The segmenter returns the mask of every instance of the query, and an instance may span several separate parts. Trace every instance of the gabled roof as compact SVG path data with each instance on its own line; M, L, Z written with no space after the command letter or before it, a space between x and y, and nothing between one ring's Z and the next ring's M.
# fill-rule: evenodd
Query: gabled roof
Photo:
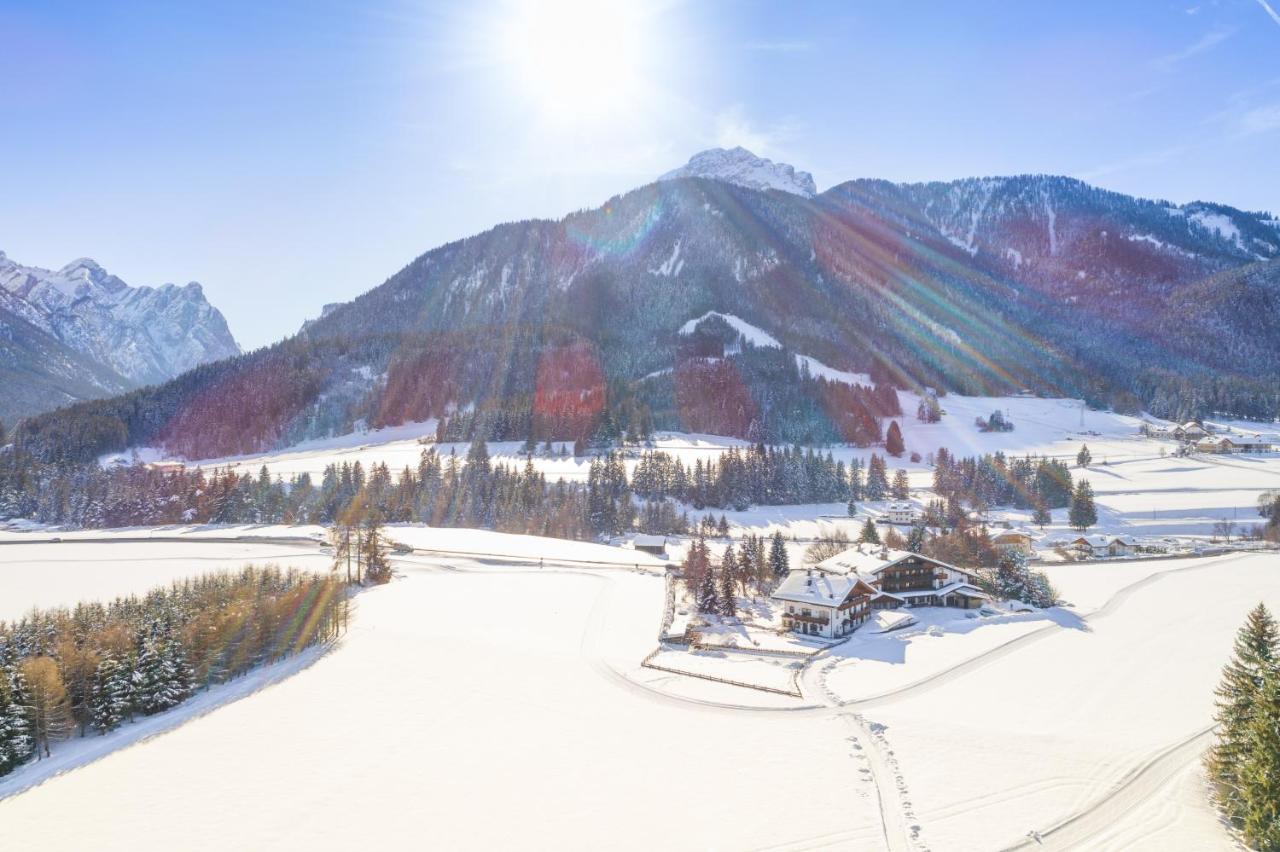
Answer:
M667 544L665 536L646 534L636 534L632 540L633 546L658 547L663 547Z
M858 574L871 578L876 578L886 569L908 558L916 557L938 566L969 576L975 576L975 572L948 564L913 552L891 549L883 546L861 543L819 563L816 567L821 571L842 574Z
M877 590L856 574L843 575L808 569L792 569L771 597L775 599L828 607L838 607L852 594L876 595Z
M987 595L968 581L954 581L936 589L925 589L897 592L896 596L908 600L916 598L935 596L941 598L953 593L961 594L968 597L987 599Z
M1103 534L1096 534L1094 535L1078 537L1070 542L1073 544L1083 543L1094 548L1104 548L1115 542L1128 546L1136 546L1138 542L1134 537L1121 535L1115 536L1110 536Z
M1001 530L991 536L992 541L997 541L1003 538L1016 536L1031 539L1035 538L1030 531L1020 528L1013 528L1015 529Z

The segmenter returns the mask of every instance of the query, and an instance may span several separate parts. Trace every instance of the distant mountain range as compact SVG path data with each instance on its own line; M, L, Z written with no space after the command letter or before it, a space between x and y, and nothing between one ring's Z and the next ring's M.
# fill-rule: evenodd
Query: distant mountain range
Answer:
M198 369L158 388L31 422L29 437L60 433L57 423L91 414L119 420L123 444L162 444L194 458L264 449L354 427L447 416L452 430L506 437L572 437L542 434L567 427L621 429L627 420L649 418L660 427L714 429L777 441L850 439L848 409L867 402L801 371L788 353L738 340L731 324L710 321L687 336L680 327L711 312L730 315L833 370L866 375L879 385L997 395L1025 389L1177 418L1214 411L1275 418L1280 406L1280 220L1207 202L1179 205L1124 196L1063 177L1032 175L910 185L855 179L815 195L811 176L738 150L705 152L661 180L560 220L514 222L429 251L374 289L310 322L300 334L265 350ZM100 442L56 450L74 456L120 447ZM871 408L892 407L880 396Z
M133 388L162 382L203 363L236 355L240 351L222 315L208 303L199 284L131 287L90 259L78 259L55 271L19 265L0 251L0 374L7 392L0 395L0 418L15 418L79 400L111 395Z

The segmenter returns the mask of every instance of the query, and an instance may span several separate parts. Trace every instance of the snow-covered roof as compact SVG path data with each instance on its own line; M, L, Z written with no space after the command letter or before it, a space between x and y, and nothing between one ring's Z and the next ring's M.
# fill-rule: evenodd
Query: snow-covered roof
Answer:
M906 502L895 502L889 504L887 508L890 511L914 511L915 507L912 503Z
M632 540L633 546L638 547L665 547L667 539L663 536L647 534L636 534Z
M987 599L987 595L967 581L954 581L936 589L925 589L896 592L897 597L908 600L922 597L935 596L941 598L952 593L956 593L969 597Z
M1075 544L1083 543L1094 548L1101 548L1106 547L1113 542L1128 546L1135 546L1139 543L1133 536L1121 535L1110 536L1103 534L1096 534L1094 535L1078 537L1070 543Z
M805 569L792 569L771 597L782 600L828 607L838 607L860 583L864 588L864 593L871 595L876 591L856 574L843 575Z
M993 541L998 541L1003 538L1018 537L1024 537L1028 539L1033 539L1034 535L1028 530L1021 528L1014 528L1012 529L998 531L992 538Z
M893 549L880 545L861 543L821 562L816 567L822 571L844 574L853 573L875 578L886 569L908 558L917 557L940 566L972 577L974 572L908 551Z

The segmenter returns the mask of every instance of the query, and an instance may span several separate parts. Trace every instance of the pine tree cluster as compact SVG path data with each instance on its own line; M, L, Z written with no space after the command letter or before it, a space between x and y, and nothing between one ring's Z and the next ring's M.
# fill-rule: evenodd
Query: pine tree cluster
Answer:
M0 776L38 755L49 756L49 743L66 737L77 728L82 736L92 729L104 734L138 717L160 713L185 701L195 690L221 682L335 636L346 626L348 601L337 579L287 569L247 567L236 573L211 574L180 581L138 597L119 598L109 604L83 603L72 609L35 610L14 623L0 622Z
M1236 639L1232 658L1224 670L1216 695L1217 739L1205 762L1215 789L1219 807L1252 848L1264 852L1280 851L1280 629L1268 609L1261 603L1250 612Z
M934 490L942 499L964 501L978 510L1000 505L1010 505L1022 509L1067 507L1071 497L1072 480L1068 466L1060 460L1030 455L1010 460L1002 453L957 459L945 448L940 448L934 456Z
M848 465L810 449L753 447L726 451L717 463L697 461L690 467L668 453L645 451L630 478L620 451L591 459L586 484L560 481L550 485L528 456L523 465L493 464L485 441L473 441L464 458L425 449L416 467L406 467L396 477L385 463L365 468L359 463L327 466L318 484L305 472L285 481L262 469L256 476L227 470L160 470L140 464L105 469L97 465L47 464L21 452L0 453L0 517L25 517L45 523L95 528L186 523L312 523L330 526L354 510L363 518L374 512L384 522L420 522L440 526L462 526L583 540L635 530L659 534L684 533L690 520L676 505L744 509L749 506L884 499L891 491L884 457L872 453L865 478L859 459Z
M713 558L711 550L705 539L700 536L692 542L680 569L680 575L699 613L731 617L737 614L736 596L746 597L753 593L767 595L785 578L790 569L789 558L781 531L766 539L753 534L743 538L735 549L733 544L727 545L718 563Z

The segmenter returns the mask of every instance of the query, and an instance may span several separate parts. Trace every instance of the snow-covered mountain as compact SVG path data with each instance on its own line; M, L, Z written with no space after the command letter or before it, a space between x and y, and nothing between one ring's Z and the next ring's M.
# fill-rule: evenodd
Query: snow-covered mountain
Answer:
M199 283L133 288L89 258L78 259L55 271L19 265L0 252L0 289L5 290L6 307L75 350L98 360L131 382L141 384L163 381L202 363L238 354L240 350L220 312L207 301Z
M761 190L775 189L810 199L818 193L811 173L796 170L793 166L759 157L742 147L730 149L716 148L707 150L694 155L687 164L662 175L658 180L669 180L692 177L715 179L752 189Z
M379 286L311 321L302 333L267 349L191 372L140 396L86 406L65 424L53 416L28 426L55 436L77 434L89 414L117 420L126 442L82 441L70 451L92 457L130 445L159 446L194 459L257 452L359 427L447 418L445 435L505 439L582 437L636 422L787 444L867 440L870 421L855 412L895 409L887 388L938 388L973 396L1007 395L1022 389L1176 419L1220 413L1267 419L1277 416L1275 378L1280 371L1280 230L1273 216L1204 203L1180 206L1108 192L1066 177L1032 175L907 185L874 180L849 180L818 195L749 188L731 180L672 176L556 221L518 221L427 251ZM738 318L786 348L748 344L728 316ZM849 389L856 374L886 390Z
M42 352L65 348L58 360L64 363L92 363L98 367L76 389L48 395L27 393L27 404L6 414L13 416L92 395L94 388L106 394L126 388L162 382L203 363L239 354L239 348L220 312L207 301L199 284L132 287L90 259L78 259L55 271L20 265L0 251L0 334L11 341L40 339ZM9 369L34 375L45 372L49 364L24 364L16 350L10 353Z

